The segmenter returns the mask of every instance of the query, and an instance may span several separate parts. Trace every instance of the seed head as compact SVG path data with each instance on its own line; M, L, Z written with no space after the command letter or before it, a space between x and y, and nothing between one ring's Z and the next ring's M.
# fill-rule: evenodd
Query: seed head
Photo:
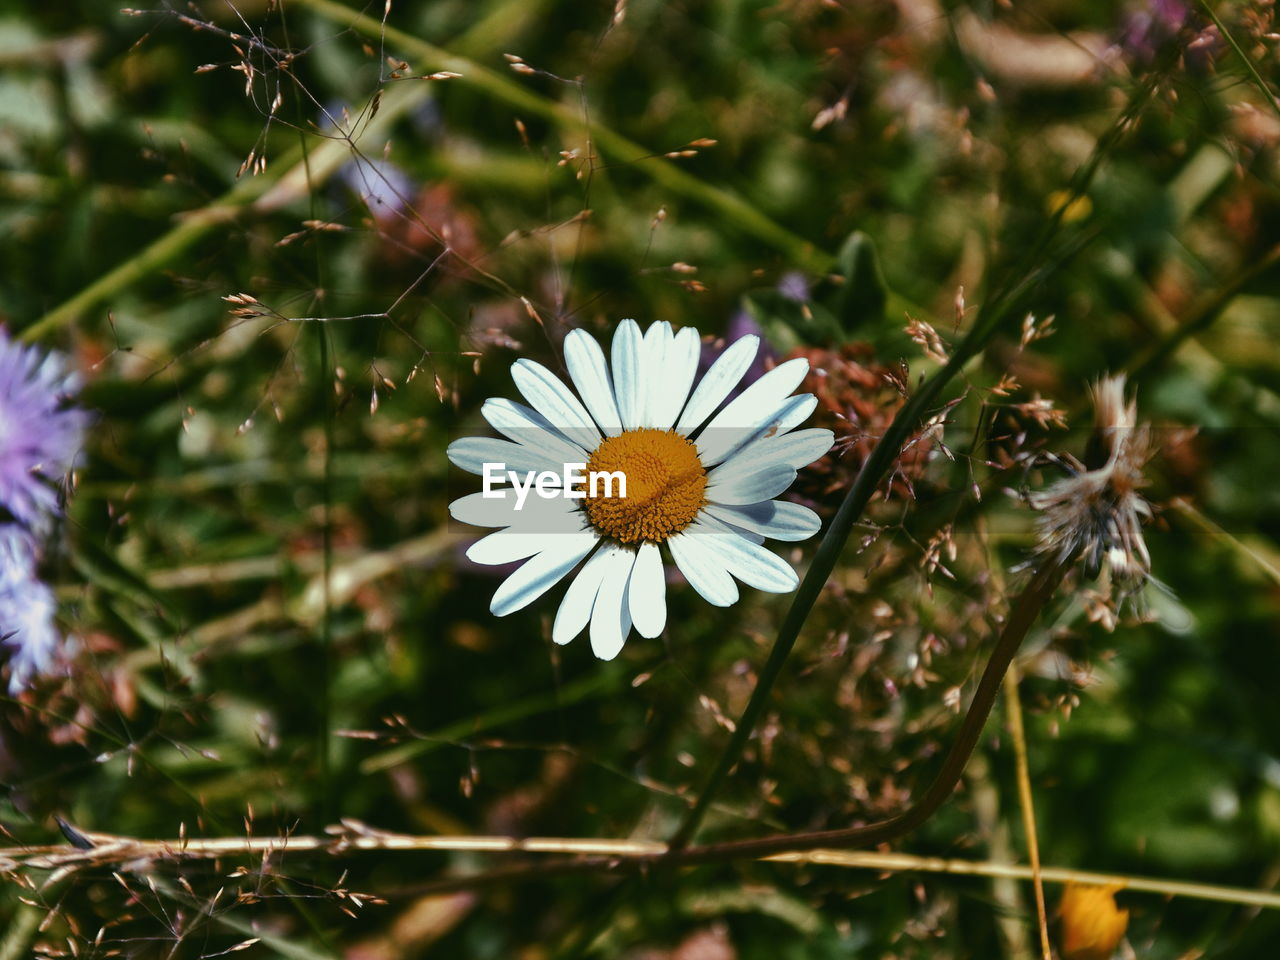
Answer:
M1148 484L1142 472L1151 455L1149 427L1137 423L1136 400L1126 397L1124 375L1105 377L1090 389L1095 409L1094 431L1087 447L1084 464L1069 455L1063 462L1071 474L1030 498L1031 505L1042 513L1037 525L1040 555L1062 564L1081 559L1089 576L1097 576L1105 562L1114 583L1123 593L1130 594L1140 588L1150 575L1151 565L1141 528L1153 511L1140 491Z

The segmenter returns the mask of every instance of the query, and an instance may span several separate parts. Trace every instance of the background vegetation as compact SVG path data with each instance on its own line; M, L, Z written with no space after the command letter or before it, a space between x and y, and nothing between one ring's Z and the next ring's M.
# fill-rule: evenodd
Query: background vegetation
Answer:
M1165 448L1151 469L1153 583L1120 611L1084 576L1063 589L1022 650L1019 685L1040 855L1047 866L1265 890L1280 882L1279 411L1276 53L1270 2L826 2L458 0L345 7L331 0L202 0L121 12L109 3L69 0L6 8L0 29L0 317L11 332L73 355L95 420L49 577L58 585L69 665L1 707L0 819L16 847L64 842L55 816L83 831L149 838L322 836L335 823L409 833L669 839L741 714L789 601L751 591L726 611L673 587L669 630L601 664L582 642L553 648L547 602L500 621L487 613L495 577L461 557L469 534L447 521L447 501L470 488L443 457L450 438L479 430L482 399L511 393L508 363L524 355L555 365L563 333L579 325L607 338L618 318L665 319L716 336L759 325L777 356L805 348L825 370L847 450L801 480L797 493L831 516L876 436L1001 290L1027 279L1026 295L943 392L855 530L776 685L757 735L705 821L702 841L844 826L893 814L923 787L949 741L1035 538L1025 495L1059 476L1036 453L1083 453L1087 385L1106 371L1126 371ZM244 956L761 958L1035 956L1040 951L1031 885L982 878L749 860L619 879L586 872L433 893L429 881L525 861L511 853L342 851L181 861L169 856L60 872L8 865L0 956L214 956L243 943ZM1008 709L993 718L959 792L938 816L894 849L989 865L1028 860ZM1280 926L1275 909L1127 890L1127 952L1144 957L1272 957ZM1024 311L1054 333L1024 343Z

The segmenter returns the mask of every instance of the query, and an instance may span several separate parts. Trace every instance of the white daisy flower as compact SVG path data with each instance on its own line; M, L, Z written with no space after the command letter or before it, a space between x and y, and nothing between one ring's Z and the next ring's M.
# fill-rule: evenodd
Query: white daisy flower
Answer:
M565 364L577 394L542 364L522 358L512 365L512 379L530 406L492 398L481 407L485 419L507 439L469 437L450 444L447 456L461 469L486 477L486 490L452 502L452 517L475 526L503 528L473 543L466 556L483 565L526 560L494 593L490 611L501 617L526 607L582 564L563 597L553 625L553 641L564 645L588 627L593 653L605 660L615 658L634 627L644 638L658 637L667 622L663 547L695 591L714 606L729 606L739 598L736 580L761 590L780 593L795 590L799 579L789 564L762 546L764 540L801 541L819 531L819 517L806 507L776 498L792 484L799 469L826 454L835 439L829 429L796 430L818 403L811 394L791 395L809 370L805 358L783 362L725 403L756 357L760 339L750 334L729 345L695 386L701 343L694 327L674 332L667 322L653 323L644 335L635 320L623 320L614 335L610 365L597 341L583 330L573 330L564 341ZM495 489L489 481L500 474L513 484ZM552 485L553 477L567 477L568 484Z

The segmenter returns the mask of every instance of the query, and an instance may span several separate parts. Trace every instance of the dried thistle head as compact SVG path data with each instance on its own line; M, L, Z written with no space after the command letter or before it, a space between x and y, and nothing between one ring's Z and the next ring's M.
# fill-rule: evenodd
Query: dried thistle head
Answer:
M1140 492L1147 484L1143 471L1151 455L1150 428L1137 423L1136 399L1126 398L1123 374L1102 379L1090 389L1095 409L1094 430L1087 447L1084 464L1069 455L1061 460L1071 474L1030 498L1031 505L1042 513L1037 524L1039 555L1062 564L1079 558L1089 575L1095 578L1106 564L1114 584L1124 593L1131 594L1141 587L1150 575L1151 564L1141 528L1152 513L1150 505Z

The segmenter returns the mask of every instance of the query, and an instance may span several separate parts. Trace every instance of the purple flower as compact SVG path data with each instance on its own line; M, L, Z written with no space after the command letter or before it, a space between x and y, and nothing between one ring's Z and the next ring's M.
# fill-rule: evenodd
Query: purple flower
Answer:
M1186 22L1190 13L1190 4L1185 0L1147 0L1125 18L1120 39L1120 46L1141 63L1149 63L1154 60L1158 47L1176 34Z
M407 207L418 191L414 180L402 169L389 161L357 157L343 165L339 172L339 177L343 184L360 196L376 220L381 223L388 223L402 217Z
M404 170L388 160L367 156L354 150L352 157L340 167L334 179L334 188L344 187L359 196L379 224L385 226L404 218L418 190L417 182ZM319 112L318 126L327 135L337 138L349 137L359 126L361 121L352 117L346 104L338 99L323 105ZM424 136L439 126L439 110L428 102L410 117Z
M778 292L788 300L798 303L807 303L810 299L810 287L807 279L804 274L799 271L789 271L780 278L777 287Z
M67 473L80 447L87 414L68 405L68 398L79 388L79 376L67 370L61 355L17 344L0 327L0 506L20 523L37 530L60 508L56 484Z
M0 525L0 642L10 650L10 670L9 693L15 695L25 688L34 675L49 672L54 664L61 637L54 622L56 604L52 591L36 577L36 543L30 534L13 524Z

